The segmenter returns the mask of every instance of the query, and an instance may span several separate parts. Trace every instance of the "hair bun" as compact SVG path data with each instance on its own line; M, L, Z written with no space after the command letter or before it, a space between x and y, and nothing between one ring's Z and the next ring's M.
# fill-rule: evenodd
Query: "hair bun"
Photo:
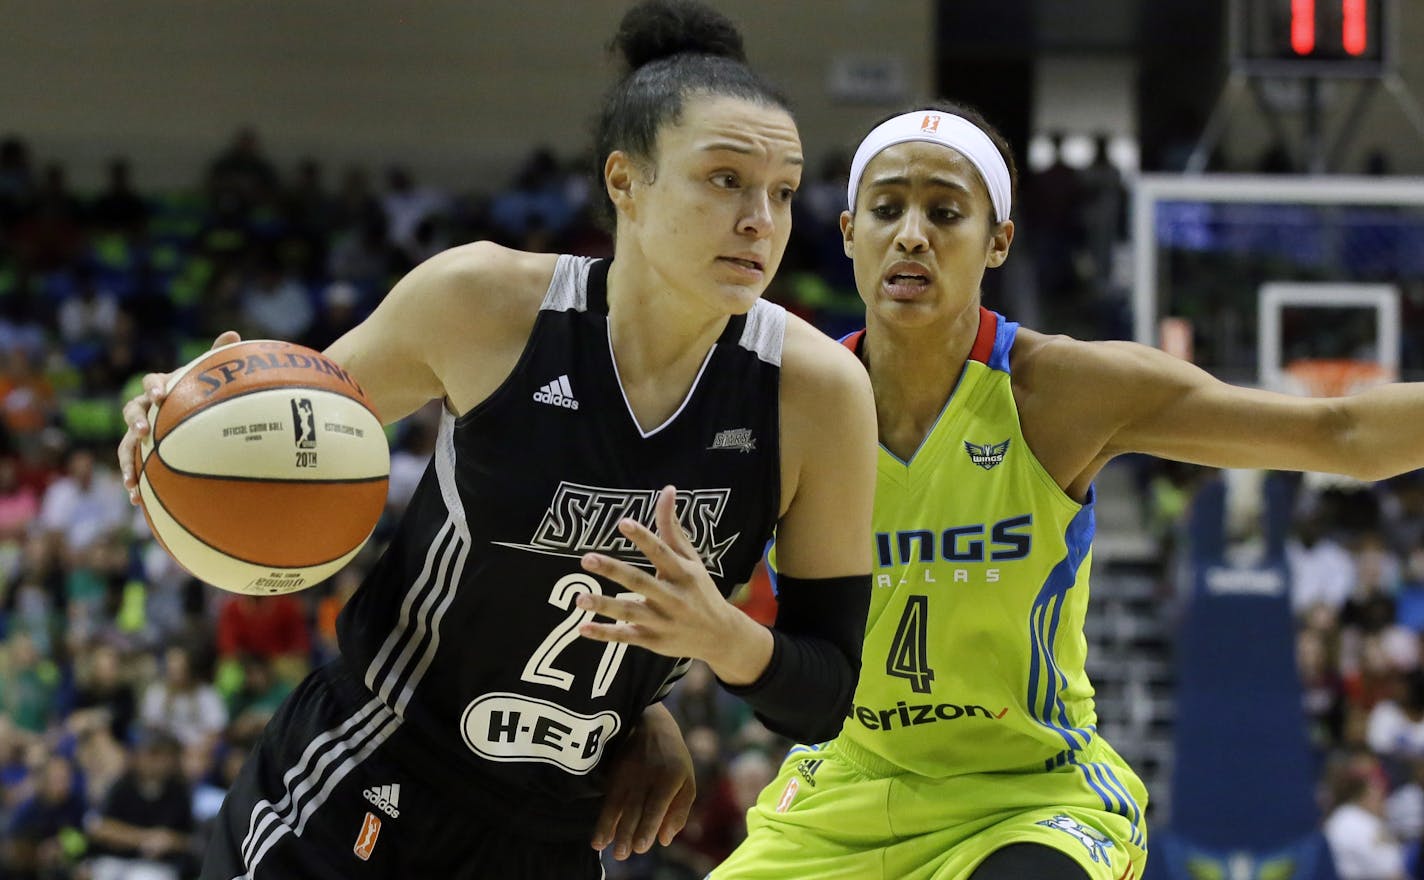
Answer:
M719 12L695 0L643 0L625 14L610 45L611 49L621 54L631 71L653 62L684 53L702 54L725 57L742 62L746 61L741 35L734 24Z

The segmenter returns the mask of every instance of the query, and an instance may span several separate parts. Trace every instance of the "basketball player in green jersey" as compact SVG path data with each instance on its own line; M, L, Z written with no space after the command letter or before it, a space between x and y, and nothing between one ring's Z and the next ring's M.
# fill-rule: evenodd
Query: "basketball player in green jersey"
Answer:
M839 736L826 744L795 747L748 816L749 838L711 877L715 880L810 878L821 880L1123 880L1142 876L1147 846L1144 785L1097 732L1083 630L1094 524L1094 477L1116 454L1139 452L1220 467L1330 471L1374 480L1424 466L1424 447L1412 426L1424 425L1424 384L1394 384L1346 399L1302 399L1222 384L1194 366L1142 345L1046 337L980 307L983 272L1006 262L1013 239L1014 162L1003 138L968 109L943 105L897 116L872 129L855 156L841 228L867 314L867 329L844 340L867 366L874 390L880 443L874 522L874 587L857 693Z

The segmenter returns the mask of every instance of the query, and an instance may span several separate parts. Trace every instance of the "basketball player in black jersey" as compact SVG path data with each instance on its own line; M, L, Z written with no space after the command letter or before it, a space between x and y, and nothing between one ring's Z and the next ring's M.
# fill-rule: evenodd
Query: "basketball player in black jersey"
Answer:
M680 742L660 701L693 658L702 660L772 728L802 742L823 740L837 731L853 691L868 600L875 424L869 384L853 355L779 307L759 299L783 255L803 159L796 127L783 99L745 65L736 28L705 6L654 0L629 11L615 40L632 69L606 100L598 129L602 178L615 215L616 247L612 262L518 252L479 242L439 254L402 280L369 319L327 349L356 378L388 422L438 397L447 405L434 458L384 555L338 619L341 660L312 674L281 707L228 797L204 869L204 878L597 878L608 825L636 826L644 850L672 794L649 794L651 822L614 815L595 830L614 757ZM782 573L778 624L762 628L724 600L749 575L774 528ZM134 488L133 446L167 377L153 374L124 412L130 428L119 453L127 486Z

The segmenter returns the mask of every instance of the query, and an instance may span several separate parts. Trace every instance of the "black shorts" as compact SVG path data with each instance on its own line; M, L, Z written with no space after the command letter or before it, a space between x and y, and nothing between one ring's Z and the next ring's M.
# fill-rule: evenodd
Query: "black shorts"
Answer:
M448 793L398 759L402 748L412 747L400 721L344 671L338 662L310 675L277 711L223 803L203 865L202 880L362 880L368 878L463 880L481 878L508 880L596 880L604 876L598 854L585 839L554 841L533 837L452 802ZM353 693L370 699L353 708Z

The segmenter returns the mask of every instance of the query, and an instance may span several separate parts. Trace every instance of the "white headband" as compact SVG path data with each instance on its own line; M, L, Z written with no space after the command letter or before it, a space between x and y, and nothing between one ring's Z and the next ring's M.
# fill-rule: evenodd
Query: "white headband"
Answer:
M882 151L897 144L919 141L939 144L958 151L976 168L986 184L995 210L997 223L1009 219L1012 204L1010 175L1002 155L989 136L977 126L960 116L934 111L915 111L892 118L873 129L860 144L852 162L848 187L848 207L854 212L859 182L869 162Z

